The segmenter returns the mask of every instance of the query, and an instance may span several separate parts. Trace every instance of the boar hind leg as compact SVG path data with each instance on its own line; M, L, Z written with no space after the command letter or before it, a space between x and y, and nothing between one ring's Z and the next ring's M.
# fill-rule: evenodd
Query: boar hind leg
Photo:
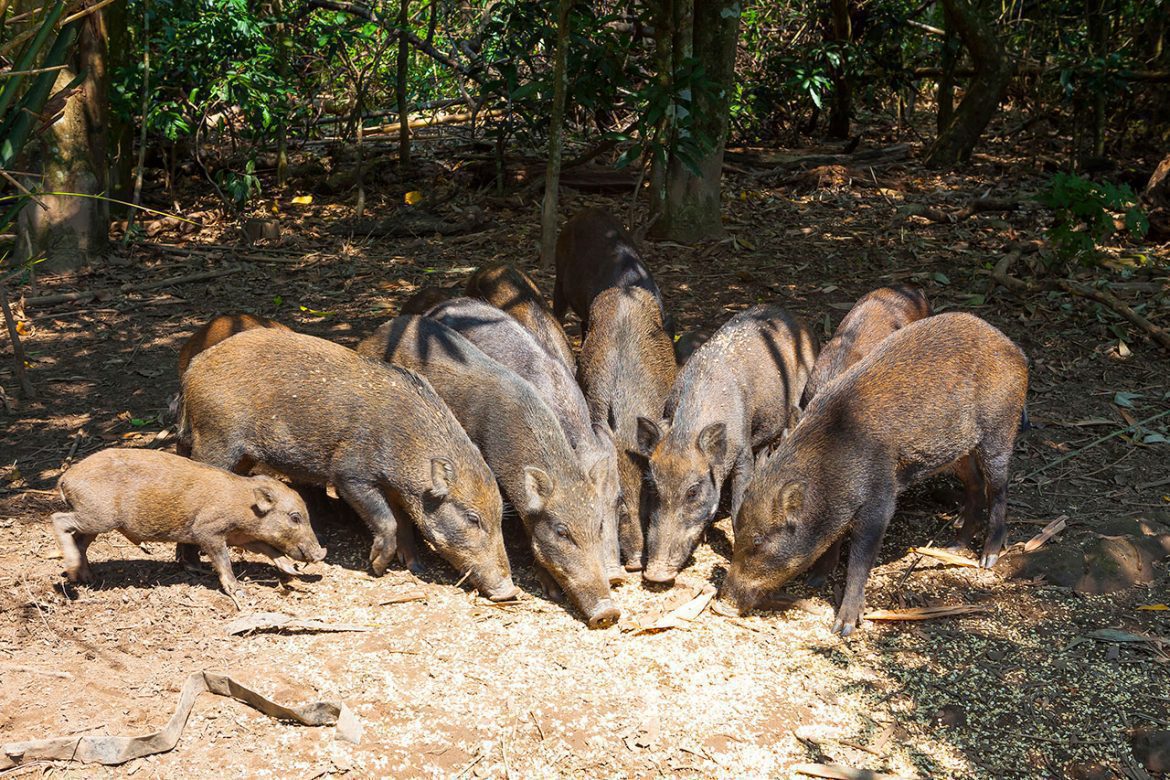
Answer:
M184 570L189 571L196 572L205 571L201 565L199 553L200 549L198 545L185 543L178 543L176 546L176 559Z
M951 549L956 550L967 549L970 545L975 531L983 525L987 506L987 483L984 477L983 468L977 454L973 452L959 460L954 469L964 484L965 496L961 524Z
M407 518L399 517L397 521L396 541L397 545L397 558L401 564L414 574L421 574L424 569L418 558L418 551L416 541L416 532L413 522Z
M362 519L373 535L373 542L369 559L375 575L381 576L396 557L397 547L397 523L395 515L382 491L376 485L340 480L335 485L339 494Z
M849 558L844 593L832 630L844 637L849 636L856 627L860 626L864 601L864 588L871 570L876 562L884 533L893 514L895 504L892 490L886 495L881 495L881 488L871 501L860 509L853 525Z
M1008 468L1011 452L1010 444L1004 452L988 457L984 460L984 471L986 475L990 506L986 538L980 563L983 568L992 568L998 559L1006 537L1006 525L1005 521L1007 500Z

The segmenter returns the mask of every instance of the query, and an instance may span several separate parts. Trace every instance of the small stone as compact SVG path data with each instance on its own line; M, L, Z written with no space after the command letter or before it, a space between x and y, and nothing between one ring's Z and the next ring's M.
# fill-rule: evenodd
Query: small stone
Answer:
M932 723L937 727L946 727L959 728L965 726L967 721L966 709L959 705L949 704L938 709L932 717Z

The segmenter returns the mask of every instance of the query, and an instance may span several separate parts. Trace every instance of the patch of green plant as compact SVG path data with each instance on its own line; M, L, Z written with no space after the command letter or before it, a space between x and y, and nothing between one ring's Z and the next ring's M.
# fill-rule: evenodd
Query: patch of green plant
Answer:
M1148 229L1148 220L1139 205L1137 195L1128 185L1094 181L1082 176L1062 172L1053 176L1047 187L1036 200L1053 211L1056 220L1046 233L1060 259L1091 263L1097 256L1097 246L1116 232L1115 215L1122 215L1126 232L1135 237L1144 236Z

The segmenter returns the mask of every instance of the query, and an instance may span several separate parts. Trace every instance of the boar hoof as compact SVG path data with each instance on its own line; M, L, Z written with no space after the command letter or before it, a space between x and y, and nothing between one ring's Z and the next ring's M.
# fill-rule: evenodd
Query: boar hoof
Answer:
M653 567L648 567L642 574L644 582L654 585L669 586L673 586L677 573L666 569Z
M624 565L625 570L628 572L637 572L642 570L642 566L639 555L639 559L627 561Z
M612 586L620 585L626 583L629 578L625 569L619 567L609 569L607 575L609 583Z
M620 618L621 612L609 599L599 602L590 615L588 619L588 624L591 629L598 629L607 628L617 623L618 619Z
M843 639L849 637L860 625L860 620L857 616L846 619L839 616L834 622L831 631L836 634L839 634Z
M990 569L995 565L999 557L999 553L994 553L992 554L986 554L981 558L980 563L981 568Z
M396 541L393 535L385 535L380 534L375 535L369 558L371 566L376 576L382 576L391 563L396 557Z
M515 600L520 596L520 589L511 582L511 580L507 580L499 585L485 592L486 598L493 602L502 602Z

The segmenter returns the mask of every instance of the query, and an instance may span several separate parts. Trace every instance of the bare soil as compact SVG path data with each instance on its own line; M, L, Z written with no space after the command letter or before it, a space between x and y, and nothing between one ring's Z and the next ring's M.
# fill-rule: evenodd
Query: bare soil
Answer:
M224 671L282 702L343 698L365 723L360 746L335 740L333 729L282 724L231 700L201 696L176 750L116 767L35 764L12 772L73 777L605 776L788 777L796 764L819 762L922 778L1143 776L1131 749L1132 728L1170 728L1169 613L1136 608L1170 601L1163 561L1153 584L1102 596L919 559L908 547L947 541L959 508L957 485L938 478L904 495L867 591L869 608L976 604L981 614L922 622L873 622L847 642L828 633L834 594L792 586L812 607L731 619L706 611L689 628L639 636L626 630L688 600L703 584L722 582L730 556L730 525L722 518L673 591L651 591L632 581L616 590L626 625L592 632L571 609L543 598L518 533L508 546L522 601L499 607L476 597L438 557L426 552L421 582L399 568L375 579L365 570L368 536L360 525L319 515L314 522L330 556L303 579L282 583L267 561L241 552L235 567L250 592L247 608L367 626L365 633L287 632L228 637L223 627L238 615L213 578L178 569L171 545L136 546L111 534L91 546L96 585L67 587L46 517L58 505L53 486L63 466L105 446L173 447L167 403L177 388L175 356L184 337L217 312L251 311L352 347L422 284L458 285L479 263L507 261L533 271L547 292L552 277L534 268L539 230L534 197L467 194L433 162L415 181L390 181L368 202L379 218L402 214L405 191L422 189L446 218L473 204L483 209L488 228L464 235L375 238L332 234L353 212L337 198L293 206L291 190L275 199L284 238L267 246L243 246L230 226L211 225L186 236L173 229L119 250L111 264L82 274L38 279L36 294L111 288L239 265L241 271L214 279L84 302L22 308L36 401L18 400L8 344L0 355L0 384L14 404L0 424L0 743L64 734L138 734L164 725L188 673ZM904 164L821 182L814 190L763 186L751 170L731 175L726 187L728 240L692 247L647 242L645 254L683 331L715 328L733 312L759 301L777 302L828 332L857 297L880 284L909 280L924 285L936 308L973 310L1015 338L1032 360L1031 430L1017 444L1009 514L1011 543L1024 542L1061 514L1069 526L1052 544L1076 545L1103 523L1127 516L1170 521L1169 446L1151 434L1167 434L1167 418L1047 466L1103 436L1170 407L1167 356L1097 305L1055 295L1024 300L988 285L989 271L1009 243L1041 237L1047 217L1034 205L950 224L898 216L906 202L958 209L975 193L1012 198L1036 186L1037 162L1006 153L981 158L963 175L938 175ZM1113 289L1164 326L1170 323L1166 246L1114 247ZM627 201L567 192L564 212L599 203L626 215ZM1105 627L1154 638L1149 641L1101 641L1090 634ZM386 605L395 595L421 587L426 600Z

